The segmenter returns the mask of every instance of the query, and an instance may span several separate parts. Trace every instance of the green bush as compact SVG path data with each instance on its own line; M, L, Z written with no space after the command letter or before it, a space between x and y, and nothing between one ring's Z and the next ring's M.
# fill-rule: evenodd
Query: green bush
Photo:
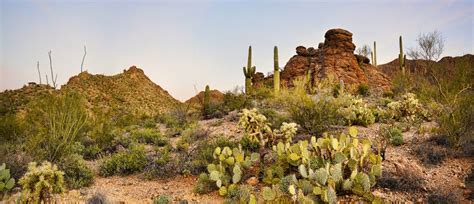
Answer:
M72 154L62 159L59 164L59 168L64 172L64 178L65 182L70 189L77 189L83 187L89 186L93 181L93 173L91 167L87 166L82 156L76 154Z
M358 86L357 93L360 95L364 96L368 96L369 94L369 86L366 84L361 84Z
M218 189L214 183L210 180L209 175L205 173L201 173L199 176L195 186L194 189L195 192L201 194L206 194Z
M172 201L170 197L166 195L161 195L159 196L155 198L154 197L153 203L156 204L168 204L172 203Z
M472 92L460 97L456 102L449 105L445 105L442 110L442 112L436 119L439 125L438 132L441 136L446 136L453 147L460 147L466 144L473 143L474 141L474 92ZM466 151L470 151L469 150L465 148ZM469 148L469 145L465 146Z
M114 154L108 158L103 161L100 167L100 174L103 176L109 176L119 174L126 175L141 171L143 170L147 163L147 159L145 153L144 146L137 144L132 144L129 150L122 151Z
M22 187L22 195L25 203L39 203L41 202L48 203L52 202L51 198L53 194L58 194L64 192L64 177L63 179L64 172L58 170L57 166L45 161L41 166L37 166L36 162L33 162L28 165L28 170L24 176L19 180L19 183Z
M31 136L27 142L27 149L33 156L39 160L58 161L63 157L73 153L75 143L81 138L83 128L86 123L88 116L86 111L84 98L74 92L69 91L62 93L54 93L34 101L28 108L26 116L26 122L32 127L28 130Z
M131 131L131 137L137 141L138 142L148 144L154 144L160 146L164 146L168 144L168 140L161 134L159 130L148 128L142 128L144 129L139 129Z
M242 93L238 93L237 91L231 92L230 91L225 93L224 92L224 96L223 101L219 108L222 112L227 113L228 113L235 110L240 110L244 108L250 108L251 106L251 101L246 95Z

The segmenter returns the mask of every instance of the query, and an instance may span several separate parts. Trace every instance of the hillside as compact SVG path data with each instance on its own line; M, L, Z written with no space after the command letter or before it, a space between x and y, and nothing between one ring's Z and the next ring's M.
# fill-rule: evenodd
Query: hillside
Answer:
M185 103L196 109L200 109L201 108L204 101L204 91L199 92L199 93L185 101ZM210 103L213 104L217 104L223 101L224 95L223 93L218 90L215 89L210 91Z
M145 74L142 69L133 66L119 74L111 76L95 75L84 72L70 78L66 85L62 86L62 89L70 89L78 91L84 94L88 101L90 106L104 110L114 109L121 110L140 115L154 115L162 113L181 103L174 98L165 90L150 80Z
M13 90L7 90L0 93L0 116L10 113L15 113L18 111L23 109L29 102L42 95L53 91L53 88L47 85L39 85L34 83L30 83L26 85L19 89Z
M448 56L444 57L432 65L438 67L442 67L446 72L447 76L454 73L456 65L464 63L472 67L474 64L474 55L470 54L465 54L467 55L454 57ZM411 73L421 73L427 69L428 62L425 60L416 60L406 59L406 66L407 70ZM399 62L398 57L390 62L386 63L387 64L378 65L377 69L378 68L385 74L391 78L393 78L400 68L399 67Z

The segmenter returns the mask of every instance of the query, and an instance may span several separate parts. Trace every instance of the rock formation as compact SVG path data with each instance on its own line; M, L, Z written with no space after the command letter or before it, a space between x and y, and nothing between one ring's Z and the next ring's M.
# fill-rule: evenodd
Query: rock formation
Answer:
M301 76L306 76L310 71L311 77L311 82L327 77L331 75L338 80L343 80L345 83L358 85L361 84L367 84L372 88L384 90L390 88L390 80L381 72L375 67L369 64L371 60L362 56L358 56L354 54L355 46L352 41L352 33L342 29L331 29L326 32L324 43L319 43L318 48L299 46L296 49L296 55L290 58L281 74L282 84L291 87L294 79ZM259 84L258 79L255 84ZM264 81L268 80L265 77Z

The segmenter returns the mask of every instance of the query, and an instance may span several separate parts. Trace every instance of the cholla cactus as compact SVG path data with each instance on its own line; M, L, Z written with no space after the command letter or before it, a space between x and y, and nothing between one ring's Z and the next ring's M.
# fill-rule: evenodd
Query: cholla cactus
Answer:
M260 148L263 149L266 145L268 141L273 141L273 134L266 117L262 114L258 113L258 110L254 108L250 110L246 109L243 109L238 125L244 130L245 134L250 140L255 142L259 142Z
M409 121L413 121L416 119L417 115L422 115L424 114L422 106L417 99L415 94L411 93L407 93L402 96L401 100L389 103L387 106L389 108L390 112L390 116L395 119L401 119Z
M25 201L29 203L38 203L42 202L49 203L52 195L62 193L64 190L64 180L63 178L64 172L58 170L57 166L46 161L41 164L41 166L37 166L37 162L31 162L28 166L28 170L24 176L19 180L19 184L22 184L23 194L25 197Z
M284 141L287 142L291 143L293 139L297 132L297 124L295 123L289 123L283 122L282 126L280 128L280 132L283 137Z
M348 105L340 108L338 109L338 113L343 116L346 120L348 125L361 125L366 126L374 123L375 121L375 117L373 112L367 105L362 98L352 97L354 96L348 96Z

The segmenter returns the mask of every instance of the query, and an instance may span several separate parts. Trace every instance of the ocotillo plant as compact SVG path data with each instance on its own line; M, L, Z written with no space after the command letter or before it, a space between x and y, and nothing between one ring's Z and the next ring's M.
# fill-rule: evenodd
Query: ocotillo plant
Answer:
M247 67L243 67L243 71L245 78L245 90L246 94L247 94L251 93L252 85L252 80L254 76L256 71L256 67L254 66L252 66L252 50L251 46L249 46L248 53L248 58Z
M37 68L39 79L39 84L42 84L41 75L39 65L39 61L37 61Z
M204 97L203 112L206 117L209 115L210 111L210 89L209 85L206 85L204 93Z
M273 75L274 83L274 89L275 95L279 94L280 88L280 73L279 69L278 52L278 48L276 45L274 48L274 77Z
M402 72L402 74L405 74L405 63L406 55L404 55L403 51L402 36L400 36L399 39L399 45L400 49L399 58L399 63L400 69Z
M377 61L376 46L376 41L374 41L373 56L373 60L372 58L373 62L372 60L374 66L377 67Z

